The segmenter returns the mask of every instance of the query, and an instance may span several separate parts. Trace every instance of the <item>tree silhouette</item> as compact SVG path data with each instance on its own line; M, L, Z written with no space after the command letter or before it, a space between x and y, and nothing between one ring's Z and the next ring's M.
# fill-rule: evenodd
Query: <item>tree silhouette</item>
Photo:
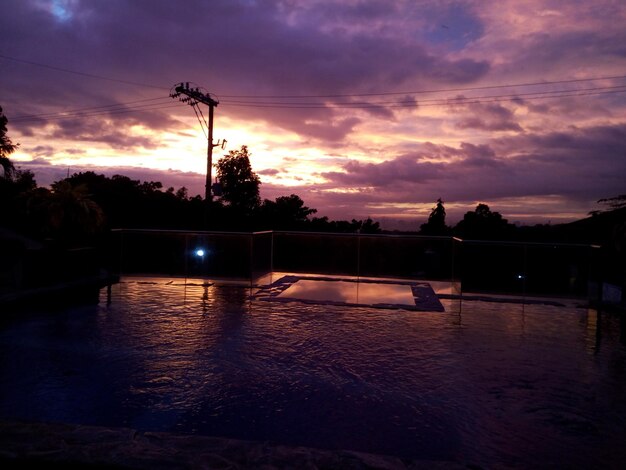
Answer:
M374 222L369 216L365 221L352 219L352 225L356 228L355 232L366 234L371 234L378 233L381 231L379 222Z
M233 150L219 160L216 165L217 170L217 174L221 184L222 194L222 200L238 212L249 214L260 205L259 188L260 184L260 180L257 174L253 172L249 159L250 155L247 146L243 145L240 150Z
M435 207L431 211L427 223L421 225L420 229L420 233L424 235L435 235L435 236L448 234L449 230L445 223L446 212L445 210L444 203L441 198L439 198Z
M304 202L298 195L292 194L289 196L284 196L278 197L273 201L266 199L259 209L260 222L260 226L265 229L281 229L285 230L294 229L302 229L308 220L308 216L317 212L317 210L304 206Z
M143 182L121 175L116 175L109 177L89 171L75 174L65 180L76 186L85 185L92 200L96 202L102 209L106 216L108 226L112 228L151 228L174 229L199 229L202 225L203 204L199 196L190 198L185 187L176 190L170 187L164 192L162 183L153 181Z
M91 199L87 186L83 184L74 186L67 179L51 184L52 190L42 194L43 197L39 201L44 223L43 227L49 236L55 237L60 241L66 244L75 244L99 232L104 226L104 213L98 204Z
M7 135L7 127L8 119L3 113L2 107L0 105L0 166L3 170L3 177L7 179L11 179L15 172L14 164L7 157L15 151L19 144L13 144L9 137Z
M463 219L454 227L454 233L462 238L469 239L509 239L514 231L516 226L508 223L507 219L502 218L500 213L491 211L488 205L482 203L477 205L476 209L472 212L466 212Z

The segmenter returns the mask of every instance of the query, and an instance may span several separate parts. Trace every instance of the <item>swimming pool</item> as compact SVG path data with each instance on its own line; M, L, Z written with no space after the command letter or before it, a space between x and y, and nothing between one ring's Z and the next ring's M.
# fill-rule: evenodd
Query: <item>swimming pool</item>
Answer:
M468 301L458 308L448 300L442 300L444 311L435 312L295 302L266 302L254 297L256 289L236 284L212 285L192 280L128 277L113 288L109 306L102 291L100 304L50 313L35 313L3 325L0 331L0 418L68 422L228 437L333 449L349 449L421 459L454 461L482 465L608 467L621 462L626 434L626 332L618 319L565 301L565 306Z

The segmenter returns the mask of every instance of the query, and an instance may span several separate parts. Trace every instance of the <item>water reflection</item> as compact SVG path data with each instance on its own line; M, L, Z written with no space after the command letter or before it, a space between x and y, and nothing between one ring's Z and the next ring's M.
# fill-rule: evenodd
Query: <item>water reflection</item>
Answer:
M301 279L277 296L284 298L290 298L306 300L340 302L369 305L374 304L392 304L414 306L415 302L410 285L390 284L363 282L312 280Z

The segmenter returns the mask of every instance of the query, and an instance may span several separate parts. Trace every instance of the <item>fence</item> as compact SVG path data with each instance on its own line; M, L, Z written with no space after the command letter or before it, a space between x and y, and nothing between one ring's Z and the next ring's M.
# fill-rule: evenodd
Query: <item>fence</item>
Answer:
M258 283L263 276L275 272L300 273L375 278L392 278L449 282L453 296L464 292L484 292L526 296L559 296L595 298L598 294L599 268L599 246L585 245L463 240L453 237L428 237L413 235L349 234L273 231L248 233L232 232L196 232L122 229L113 231L114 240L111 246L110 258L114 271L120 274L147 274L233 280Z

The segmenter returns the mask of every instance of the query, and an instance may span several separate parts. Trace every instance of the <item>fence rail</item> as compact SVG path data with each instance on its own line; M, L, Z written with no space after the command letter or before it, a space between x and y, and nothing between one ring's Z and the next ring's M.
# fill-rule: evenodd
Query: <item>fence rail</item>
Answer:
M396 278L450 282L453 293L470 292L485 292L529 296L534 295L597 298L600 283L599 247L595 245L500 241L464 240L454 237L441 237L393 234L360 234L274 231L254 232L213 232L166 230L118 229L112 231L110 259L115 271L120 274L153 274L175 276L253 280L271 272L284 272L384 278Z

